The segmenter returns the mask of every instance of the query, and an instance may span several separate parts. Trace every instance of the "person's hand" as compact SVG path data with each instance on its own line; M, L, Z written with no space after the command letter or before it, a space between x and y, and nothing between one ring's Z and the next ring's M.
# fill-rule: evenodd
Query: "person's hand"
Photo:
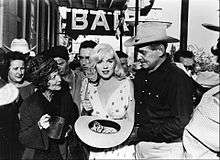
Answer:
M91 68L87 68L85 71L85 74L89 81L92 82L96 82L98 78L98 75L96 69L93 67L89 67Z
M46 129L51 125L49 123L50 115L46 114L42 116L38 122L38 125L40 129Z
M84 111L91 111L93 108L89 100L85 99L86 100L82 100L81 103L82 107L86 110Z

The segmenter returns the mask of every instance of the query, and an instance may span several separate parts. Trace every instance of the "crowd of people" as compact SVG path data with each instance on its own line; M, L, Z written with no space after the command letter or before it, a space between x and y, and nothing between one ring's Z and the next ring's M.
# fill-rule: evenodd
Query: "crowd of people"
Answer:
M91 40L86 40L80 44L79 51L73 62L69 63L69 54L67 48L63 46L56 46L35 55L31 56L29 47L24 39L15 39L7 52L0 48L0 159L46 159L62 160L81 159L85 160L93 159L219 159L219 73L213 72L196 72L193 52L180 50L175 53L174 58L166 51L169 43L177 43L178 39L168 36L166 31L170 24L166 22L146 22L138 25L136 35L128 40L123 44L127 47L135 46L137 51L137 65L128 66L128 55L121 51L115 51L111 44L97 43ZM59 135L55 135L52 130L54 116L59 118ZM220 48L219 43L211 50L218 59L219 64ZM220 31L216 25L215 31Z

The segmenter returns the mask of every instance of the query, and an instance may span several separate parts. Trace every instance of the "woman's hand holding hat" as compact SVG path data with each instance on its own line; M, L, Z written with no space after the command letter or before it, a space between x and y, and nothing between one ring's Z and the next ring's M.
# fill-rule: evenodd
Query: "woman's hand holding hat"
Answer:
M46 114L42 116L38 122L38 125L40 129L46 129L51 125L49 123L50 115Z

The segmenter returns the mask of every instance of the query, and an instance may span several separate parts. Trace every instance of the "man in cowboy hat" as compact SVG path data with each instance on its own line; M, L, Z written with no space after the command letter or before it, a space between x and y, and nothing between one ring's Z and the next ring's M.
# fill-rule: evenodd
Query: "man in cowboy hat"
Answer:
M190 119L190 115L193 111L192 92L192 80L179 68L175 64L171 63L171 59L167 53L166 54L167 43L178 42L178 40L172 37L167 36L166 29L172 24L167 22L157 22L152 22L140 23L137 28L137 35L129 39L125 42L125 46L133 46L137 47L138 53L138 60L141 64L142 69L137 72L134 81L134 92L136 103L135 131L136 135L136 154L137 158L151 159L156 158L160 159L165 158L170 159L179 158L183 158L183 149L181 139L184 128Z
M219 112L220 84L219 73L211 72L205 71L207 72L201 72L197 77L196 81L203 86L209 89L206 93L204 93L201 100L199 104L195 109L193 113L192 117L189 123L185 128L183 136L183 143L185 150L186 159L219 159L220 155L219 132L219 125L220 121L219 116ZM220 42L218 38L218 42L216 46L211 48L212 53L217 57L217 63L220 63ZM201 24L206 28L215 31L220 32L220 27L210 24Z

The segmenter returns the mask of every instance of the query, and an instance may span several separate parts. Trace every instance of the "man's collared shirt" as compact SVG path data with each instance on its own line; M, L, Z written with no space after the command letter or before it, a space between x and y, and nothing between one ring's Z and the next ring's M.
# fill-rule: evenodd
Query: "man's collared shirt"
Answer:
M149 73L145 70L139 70L136 74L134 81L134 91L136 103L136 117L135 121L137 126L139 127L138 132L138 141L166 142L172 142L177 140L181 138L185 125L189 122L191 114L193 110L192 97L192 82L188 76L180 69L171 63L169 59L166 59L153 73Z

